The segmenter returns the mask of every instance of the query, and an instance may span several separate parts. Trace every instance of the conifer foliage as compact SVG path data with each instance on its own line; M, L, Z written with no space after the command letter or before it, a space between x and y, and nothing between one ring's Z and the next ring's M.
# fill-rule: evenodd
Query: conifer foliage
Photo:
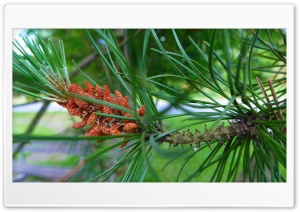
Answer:
M180 30L165 30L168 36L167 43L162 43L157 30L129 30L123 42L117 39L114 30L85 30L86 38L100 58L110 82L116 82L119 88L112 92L114 85L106 83L102 88L95 78L87 75L80 69L86 80L73 82L69 77L63 41L58 41L58 47L50 38L47 43L38 35L32 40L24 36L24 41L30 53L18 41L14 43L16 49L13 53L14 83L14 90L30 96L55 102L66 109L70 115L80 117L80 121L73 124L70 128L83 129L85 133L81 136L74 136L69 139L79 141L87 139L95 145L107 144L102 148L97 145L92 153L85 155L81 163L70 173L60 179L73 181L78 176L81 181L106 181L113 175L119 173L119 182L161 181L162 176L158 168L153 166L153 158L169 158L168 162L160 168L164 169L179 158L183 159L175 181L197 181L207 169L211 169L209 182L233 182L237 180L247 182L286 182L286 71L286 32L280 29L268 30L198 30L198 36L186 36L179 35ZM80 178L80 171L90 163L112 153L121 154L117 161L110 167L96 173L87 179ZM27 142L34 139L42 142L43 138L22 134L13 136L16 141ZM168 120L174 120L184 117L188 122L173 126L168 126ZM170 104L166 109L158 110L156 102L164 100ZM136 42L130 50L137 50L136 55L121 46ZM193 160L193 170L184 173L184 167ZM158 60L161 70L151 69L151 63ZM167 112L173 108L179 108L183 113L171 114ZM100 142L111 139L117 139L117 143ZM195 33L194 29L181 32ZM195 164L194 157L200 157ZM63 137L56 136L53 140ZM97 43L101 38L102 44Z

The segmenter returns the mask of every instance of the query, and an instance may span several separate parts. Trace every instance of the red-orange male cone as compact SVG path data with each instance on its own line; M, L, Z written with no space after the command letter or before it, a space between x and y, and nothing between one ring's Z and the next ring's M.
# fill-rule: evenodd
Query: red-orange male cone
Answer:
M84 90L84 91L90 95L90 96L94 96L95 92L94 86L88 82L86 80L85 82L85 86L86 86Z
M126 123L123 128L124 131L127 132L132 132L138 128L138 125L136 123L130 122L128 123Z
M146 111L145 106L146 105L142 105L138 112L139 115L143 117L145 114L145 109Z
M126 112L104 105L93 103L87 102L83 100L75 98L70 96L65 103L58 103L62 106L66 108L71 115L78 116L83 120L76 123L71 127L76 128L81 128L87 125L89 126L84 136L95 136L114 135L118 135L124 133L132 133L136 132L139 128L138 124L134 121L129 120L120 118L106 117L104 114L120 115L126 117L133 117L132 115ZM101 100L122 106L132 111L133 111L129 104L129 100L128 96L123 97L120 91L115 90L115 98L111 93L110 88L104 84L103 91L99 85L93 86L90 82L85 82L85 87L84 89L75 83L71 84L68 89L69 92L80 95ZM139 116L144 116L145 112L145 105L142 105L138 112ZM96 112L100 112L105 113L102 115L97 115ZM125 146L127 142L126 142L121 145L121 148Z

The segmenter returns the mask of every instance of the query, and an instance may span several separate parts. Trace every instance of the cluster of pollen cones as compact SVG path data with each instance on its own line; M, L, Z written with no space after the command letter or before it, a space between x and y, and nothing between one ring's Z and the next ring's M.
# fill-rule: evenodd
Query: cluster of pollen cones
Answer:
M133 133L138 132L139 128L138 124L134 121L125 119L116 119L112 117L98 115L94 112L101 112L101 113L121 116L128 117L133 117L132 115L123 111L103 105L97 104L89 103L83 100L71 97L68 97L67 101L59 104L67 109L70 114L82 118L82 121L76 123L71 127L76 128L82 128L86 126L89 126L88 130L86 131L85 136L95 136L112 135L116 135L124 133ZM97 99L119 105L128 109L131 110L128 100L128 96L123 97L119 91L115 90L115 98L111 93L109 88L106 84L102 89L99 85L93 86L89 82L85 82L85 88L81 88L78 84L74 83L69 86L68 91L72 93L88 97ZM139 109L138 114L143 117L145 113L145 107L144 105ZM121 144L121 148L127 144L125 143Z

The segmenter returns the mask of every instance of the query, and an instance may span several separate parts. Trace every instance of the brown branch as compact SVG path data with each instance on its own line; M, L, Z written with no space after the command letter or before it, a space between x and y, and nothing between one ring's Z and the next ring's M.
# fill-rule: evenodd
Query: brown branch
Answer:
M81 69L85 68L88 65L98 57L98 54L95 52L94 52L88 56L79 63L78 66L79 67L78 69L77 67L72 70L69 76L70 76L70 79L74 78L78 73L79 73L79 68Z
M27 129L25 133L27 134L31 134L35 128L37 124L43 115L46 111L50 103L50 101L46 100L45 100L42 107L41 108L35 116L34 118ZM15 158L15 157L18 153L19 152L22 150L26 143L20 143L17 148L14 152L13 154L13 158Z
M85 165L87 161L86 160L82 160L75 168L66 174L56 179L55 182L64 182L71 178L73 176Z

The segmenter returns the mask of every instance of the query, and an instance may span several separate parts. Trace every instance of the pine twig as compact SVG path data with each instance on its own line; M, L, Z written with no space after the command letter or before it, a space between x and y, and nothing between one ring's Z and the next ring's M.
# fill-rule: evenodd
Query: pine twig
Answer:
M85 165L87 161L86 160L82 160L75 168L66 174L56 179L55 182L64 182L71 178L73 176Z

